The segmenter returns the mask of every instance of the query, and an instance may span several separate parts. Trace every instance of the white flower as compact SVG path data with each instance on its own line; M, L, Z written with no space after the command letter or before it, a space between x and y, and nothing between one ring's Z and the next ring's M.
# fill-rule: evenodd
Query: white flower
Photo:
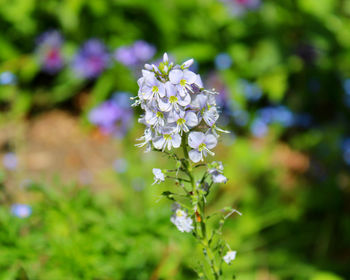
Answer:
M203 113L203 118L206 124L210 127L211 127L215 124L219 117L219 114L216 107L212 106L214 107L211 107Z
M226 263L229 264L236 258L236 253L238 252L234 251L230 251L232 250L228 251L226 255L223 258Z
M192 111L181 111L178 113L174 112L171 114L169 114L168 121L170 123L176 123L176 127L175 131L178 133L182 134L183 130L185 132L189 132L189 129L198 125L198 118L196 114Z
M164 151L166 147L169 151L172 149L172 147L177 148L179 148L181 144L181 137L179 134L170 132L169 129L166 129L162 134L153 138L153 144L156 149Z
M191 98L189 94L187 93L183 95L179 95L177 90L175 86L169 82L168 81L165 85L166 91L166 97L168 98L159 99L158 104L161 111L165 112L174 111L178 112L182 109L181 106L184 107L190 104L191 102Z
M193 222L191 218L187 216L187 213L180 209L177 209L175 213L171 218L171 222L177 227L179 231L184 232L191 232L194 228L192 224L193 224Z
M203 157L206 157L208 153L213 156L215 154L209 150L213 148L217 145L217 140L215 136L211 134L207 134L207 135L201 132L190 132L189 136L188 137L188 143L191 148L194 148L189 152L189 156L192 161L196 163L203 159Z
M178 91L180 96L184 96L188 94L188 91L191 91L191 84L195 83L197 80L197 75L193 72L187 69L183 70L177 69L175 69L170 71L169 75L169 79L171 83L175 86Z
M154 182L153 184L159 183L164 181L165 180L165 176L161 169L155 168L153 168L152 171L154 175Z

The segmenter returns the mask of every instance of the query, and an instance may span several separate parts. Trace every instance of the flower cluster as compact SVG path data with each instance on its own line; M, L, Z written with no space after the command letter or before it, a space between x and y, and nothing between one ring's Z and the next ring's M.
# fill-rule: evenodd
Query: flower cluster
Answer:
M139 89L138 96L134 105L139 105L146 112L138 121L146 125L145 134L138 140L143 141L137 145L141 147L145 146L148 152L153 147L158 150L170 150L180 147L182 143L186 146L186 140L191 149L188 155L193 162L198 162L208 155L215 155L211 150L217 145L218 132L227 132L216 127L216 122L219 118L219 114L215 98L216 92L204 89L200 76L188 69L193 63L193 59L188 60L181 65L175 65L169 62L166 52L159 66L146 64L141 77L138 81ZM188 133L188 137L184 136Z
M191 232L194 228L192 224L193 224L192 218L188 216L186 212L180 209L177 209L175 213L171 218L171 222L177 227L179 231L184 232Z

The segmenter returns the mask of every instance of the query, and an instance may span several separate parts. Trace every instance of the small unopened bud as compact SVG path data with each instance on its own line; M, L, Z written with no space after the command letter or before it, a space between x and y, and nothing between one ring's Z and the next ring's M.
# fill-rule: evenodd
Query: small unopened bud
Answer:
M166 65L169 61L169 59L167 53L164 53L163 57L163 61Z
M188 68L194 63L194 59L190 59L186 61L182 64L182 68Z
M144 67L146 70L152 71L153 69L153 67L149 64L145 64Z

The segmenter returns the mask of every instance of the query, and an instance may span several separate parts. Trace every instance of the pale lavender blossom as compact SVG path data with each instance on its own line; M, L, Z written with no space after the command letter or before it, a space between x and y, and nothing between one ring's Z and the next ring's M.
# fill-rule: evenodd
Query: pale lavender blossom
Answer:
M18 159L15 153L11 152L7 152L9 153L4 154L3 159L2 158L3 165L6 169L11 170L15 170L17 168L18 164Z
M184 232L190 232L194 229L193 224L193 220L189 217L188 216L186 212L180 209L177 209L174 215L170 219L173 224L177 227L179 231Z
M63 36L56 30L52 30L44 33L38 37L37 42L36 52L38 59L43 71L53 75L62 69L64 65L64 58L62 52Z
M25 218L29 217L32 213L32 209L29 205L23 204L13 204L11 207L11 213L15 216L19 218Z
M108 66L110 57L105 45L101 41L97 39L91 39L84 43L84 44L79 50L74 57L71 65L73 69L77 76L84 78L90 79L98 77Z
M164 181L165 180L165 176L161 169L155 168L152 169L152 170L154 177L154 183L152 184L159 184L159 183Z
M188 145L193 149L189 152L189 156L192 161L196 163L204 159L207 155L207 154L214 155L214 153L209 149L213 149L217 144L217 140L215 136L211 134L207 134L207 135L201 132L190 132L190 133L188 137Z
M228 251L226 255L223 258L226 263L229 264L234 260L235 260L237 252L235 251L230 251L232 250Z
M223 167L222 162L218 162L214 161L209 165L209 169L208 171L211 176L213 182L216 183L225 183L227 182L227 178L223 175Z
M181 136L177 133L173 133L173 132L170 127L166 129L164 129L161 134L153 138L155 139L152 140L155 148L163 151L167 148L169 151L173 148L179 148L181 144Z

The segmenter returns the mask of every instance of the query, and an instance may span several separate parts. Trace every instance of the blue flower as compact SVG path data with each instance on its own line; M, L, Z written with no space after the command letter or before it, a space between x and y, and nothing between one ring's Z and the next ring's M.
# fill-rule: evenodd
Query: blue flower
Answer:
M225 53L219 53L215 58L215 65L216 69L221 70L225 70L231 67L232 63L232 59L229 54Z
M256 101L260 99L262 95L262 91L260 87L254 83L252 83L246 80L242 79L240 82L240 86L243 88L241 89L243 94L246 98L247 100L252 101Z
M13 204L11 207L11 213L15 216L19 218L25 218L29 217L32 213L32 209L29 205L23 204Z
M5 71L0 74L0 85L12 85L16 83L17 79L16 74L15 76L12 72L8 71Z
M41 66L43 71L52 74L56 73L61 70L64 65L64 60L61 49L63 41L61 34L57 30L52 30L44 33L38 37L37 41L37 45L36 52L38 56L39 62Z
M98 77L107 67L109 62L110 56L105 46L102 42L97 39L90 39L82 46L76 54L71 65L77 76L89 79Z

